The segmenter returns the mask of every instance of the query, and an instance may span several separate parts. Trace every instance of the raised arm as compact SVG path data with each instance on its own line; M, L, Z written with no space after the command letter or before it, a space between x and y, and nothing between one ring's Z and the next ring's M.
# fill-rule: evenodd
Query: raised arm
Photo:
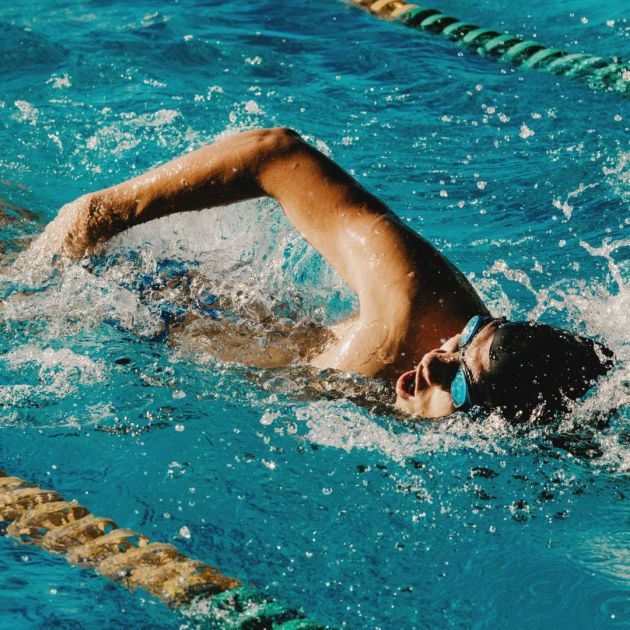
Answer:
M134 225L170 214L225 205L251 198L268 195L279 201L288 217L298 230L328 261L360 296L367 288L365 281L369 279L379 256L387 256L389 268L401 257L408 258L408 248L403 243L411 234L382 202L366 191L336 164L306 143L292 130L279 128L251 131L229 137L178 158L144 174L115 186L88 194L64 207L42 236L55 249L74 259L91 252L97 244Z

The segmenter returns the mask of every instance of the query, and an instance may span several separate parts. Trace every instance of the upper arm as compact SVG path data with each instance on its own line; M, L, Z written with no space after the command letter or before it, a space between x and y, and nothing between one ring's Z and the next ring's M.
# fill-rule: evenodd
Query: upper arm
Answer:
M272 157L262 161L258 175L261 186L265 192L279 201L289 219L297 229L325 258L359 296L362 314L374 309L381 313L395 294L406 295L417 282L417 251L419 243L435 252L431 246L401 223L394 213L381 201L362 187L347 173L331 160L304 142L295 134L287 130L276 130L282 137Z

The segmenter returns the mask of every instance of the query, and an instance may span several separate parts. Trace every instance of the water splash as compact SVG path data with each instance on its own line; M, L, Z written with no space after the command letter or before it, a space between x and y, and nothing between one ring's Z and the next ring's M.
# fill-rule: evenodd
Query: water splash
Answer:
M284 318L290 330L307 317L325 323L352 311L353 298L340 279L289 225L276 205L271 201L254 201L223 209L174 216L134 228L113 239L107 248L107 255L89 263L73 264L53 274L43 289L29 295L15 294L5 301L4 322L47 321L45 338L53 339L68 333L95 329L109 322L140 337L156 338L168 331L174 316L180 321L192 314L207 320L220 299L248 336L263 343L272 332L267 322ZM627 380L628 344L625 337L628 325L628 298L623 265L614 259L630 242L605 239L598 248L582 241L582 247L592 256L606 260L614 287L593 284L577 287L563 279L538 287L526 271L513 268L502 258L491 265L480 283L480 290L509 314L521 314L498 280L504 278L529 292L533 304L524 315L537 320L549 313L563 313L567 321L576 322L587 333L604 341L616 352L620 365L586 400L574 405L570 425L589 424L593 417L627 408L630 402ZM498 419L487 418L479 435L479 427L463 416L417 432L402 433L380 424L362 410L327 401L318 401L298 413L296 420L307 424L311 442L343 449L375 449L396 461L433 449L457 449L473 440L474 448L485 449L509 435L511 429ZM262 387L293 399L319 394L290 367L288 372L259 379ZM599 441L605 455L601 461L622 468L627 466L628 448L609 434L601 432ZM182 345L178 360L191 360L187 352L199 345L199 333L191 326L191 344ZM353 398L354 394L337 383L336 399ZM63 311L55 306L64 303Z
M2 356L2 362L11 370L20 374L14 380L31 380L27 373L34 368L36 383L20 383L8 385L0 385L0 406L9 408L47 405L53 401L60 400L74 393L79 386L102 382L106 376L106 371L102 363L66 349L45 348L35 343L30 343L10 351Z

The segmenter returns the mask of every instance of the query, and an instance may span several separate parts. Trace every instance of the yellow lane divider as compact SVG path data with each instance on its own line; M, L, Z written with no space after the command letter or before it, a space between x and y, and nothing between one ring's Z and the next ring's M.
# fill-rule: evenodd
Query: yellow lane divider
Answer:
M43 489L17 477L9 476L0 470L0 521L4 523L6 535L26 544L32 544L54 554L64 555L69 563L82 567L91 567L99 574L122 584L133 592L137 587L145 590L172 608L181 609L188 617L195 617L200 610L206 620L214 618L230 628L278 628L284 630L323 630L324 626L305 618L300 612L284 607L251 586L243 586L239 580L224 576L220 570L183 555L173 545L150 541L146 536L128 529L119 528L112 519L92 515L87 508L73 501L67 501L55 491Z

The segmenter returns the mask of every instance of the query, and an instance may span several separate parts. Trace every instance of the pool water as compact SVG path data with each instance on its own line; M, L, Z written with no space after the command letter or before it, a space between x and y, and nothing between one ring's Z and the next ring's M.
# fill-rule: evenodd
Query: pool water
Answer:
M630 461L628 343L630 320L628 100L565 78L517 70L474 55L440 38L416 34L337 1L171 2L34 0L0 7L0 224L5 262L1 276L0 467L79 501L91 510L199 558L336 628L616 628L630 625ZM262 200L167 219L137 228L115 239L104 255L54 271L36 261L18 271L7 264L65 203L80 195L118 182L228 133L273 124L293 127L347 169L460 266L496 313L565 326L609 344L619 364L570 415L552 427L512 429L499 418L472 419L460 414L433 424L406 422L390 410L391 393L378 383L300 369L258 370L220 360L203 351L214 338L185 332L184 321L229 322L264 344L272 318L290 329L300 323L336 321L353 310L354 298L333 272L299 239L273 202ZM190 627L191 623L142 592L132 593L37 549L0 537L0 626L8 628L73 627ZM568 3L444 0L437 7L458 17L576 51L630 57L628 22L618 1Z

